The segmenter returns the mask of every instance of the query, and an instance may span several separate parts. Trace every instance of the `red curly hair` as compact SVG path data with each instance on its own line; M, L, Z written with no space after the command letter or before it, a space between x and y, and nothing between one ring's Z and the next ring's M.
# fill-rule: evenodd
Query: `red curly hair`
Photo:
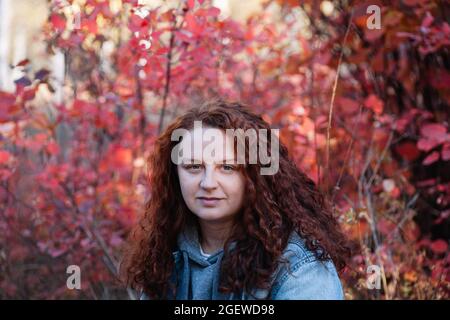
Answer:
M291 232L296 230L305 240L306 246L313 251L319 260L323 261L331 258L339 271L344 267L350 254L350 247L327 203L313 181L297 168L293 161L289 158L287 148L279 141L279 171L274 175L260 175L261 164L248 164L242 169L246 180L244 205L237 218L238 222L224 245L219 291L226 293L244 291L249 292L256 288L267 288L271 276L277 266L277 261L286 246ZM195 217L183 200L175 164L171 160L171 150L179 141L171 141L172 131L181 128L191 130L196 120L210 127L222 129L266 129L270 135L270 126L259 116L251 112L248 107L239 103L215 99L189 111L175 120L156 140L153 152L149 159L149 176L152 195L145 205L145 213L130 234L120 269L121 278L133 289L141 290L153 299L165 299L170 291L175 296L176 286L169 281L174 265L172 252L177 249L177 237L187 223ZM229 250L229 246L234 241L238 242L233 250Z

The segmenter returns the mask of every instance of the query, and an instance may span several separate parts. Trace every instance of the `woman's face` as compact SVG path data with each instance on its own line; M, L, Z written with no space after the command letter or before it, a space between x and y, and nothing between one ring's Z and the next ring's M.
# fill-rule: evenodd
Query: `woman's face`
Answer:
M185 150L190 147L191 154L186 157L182 157L181 164L177 165L177 170L182 194L185 202L189 209L201 220L219 222L232 220L242 207L244 195L245 181L243 174L238 169L234 150L233 143L227 143L226 136L222 130L214 128L195 128L189 131L190 139L183 138L180 146ZM229 164L225 163L232 158L234 164ZM208 129L208 135L202 135ZM213 135L216 139L212 140L210 135ZM214 153L210 152L212 147L215 151ZM196 158L199 162L192 162Z

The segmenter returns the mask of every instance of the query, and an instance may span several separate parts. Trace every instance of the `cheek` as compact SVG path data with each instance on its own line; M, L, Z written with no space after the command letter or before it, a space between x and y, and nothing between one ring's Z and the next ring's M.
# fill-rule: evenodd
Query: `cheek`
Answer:
M245 181L243 176L237 175L232 178L227 180L227 192L230 197L232 197L233 201L237 201L237 202L241 203L244 197L245 193Z
M191 193L195 192L195 185L197 184L197 180L195 176L191 175L181 172L179 172L179 181L181 190L183 194L183 195L187 195Z

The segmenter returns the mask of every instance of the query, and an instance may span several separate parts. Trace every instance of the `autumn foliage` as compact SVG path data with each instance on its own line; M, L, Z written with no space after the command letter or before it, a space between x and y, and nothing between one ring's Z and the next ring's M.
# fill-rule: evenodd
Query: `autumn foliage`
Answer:
M47 299L126 299L134 297L116 279L121 246L131 226L142 212L145 201L151 194L146 163L155 138L165 125L188 105L217 95L249 104L275 128L280 128L280 135L296 162L329 197L345 232L362 247L342 276L347 299L443 299L449 297L450 157L449 109L450 95L450 42L449 7L442 1L421 0L353 2L324 1L334 9L327 13L320 1L265 1L262 10L242 23L225 17L207 0L180 1L179 5L147 8L135 0L110 1L86 0L77 13L67 9L70 2L50 1L49 17L41 33L49 55L59 52L65 57L65 82L58 84L49 70L32 68L26 59L13 67L23 74L16 81L15 93L0 92L0 298ZM66 267L75 264L82 269L82 290L69 290L66 286ZM381 267L381 290L369 290L366 284L370 264ZM367 7L374 3L381 7L381 29L369 29Z

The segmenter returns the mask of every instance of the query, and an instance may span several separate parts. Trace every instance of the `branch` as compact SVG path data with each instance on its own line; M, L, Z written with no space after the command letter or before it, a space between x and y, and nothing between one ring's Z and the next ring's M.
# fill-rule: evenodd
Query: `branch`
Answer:
M339 57L338 64L334 81L333 89L330 104L327 129L326 150L326 172L329 173L329 159L330 139L331 120L332 121L334 103L336 91L339 77L340 69L342 62L344 52L344 48L349 32L352 23L353 13L353 9L352 9L348 24L345 35L343 40L341 52ZM328 190L329 180L329 174L326 174L326 187Z
M167 101L170 89L171 73L171 67L172 53L174 46L175 34L176 28L177 30L176 23L176 18L172 10L172 19L173 25L171 29L171 32L169 44L169 50L167 54L166 72L165 77L165 85L163 97L163 105L161 111L158 130L158 136L162 131L163 125L164 123L165 111L167 107ZM184 22L182 20L181 24ZM179 6L181 4L180 1Z

